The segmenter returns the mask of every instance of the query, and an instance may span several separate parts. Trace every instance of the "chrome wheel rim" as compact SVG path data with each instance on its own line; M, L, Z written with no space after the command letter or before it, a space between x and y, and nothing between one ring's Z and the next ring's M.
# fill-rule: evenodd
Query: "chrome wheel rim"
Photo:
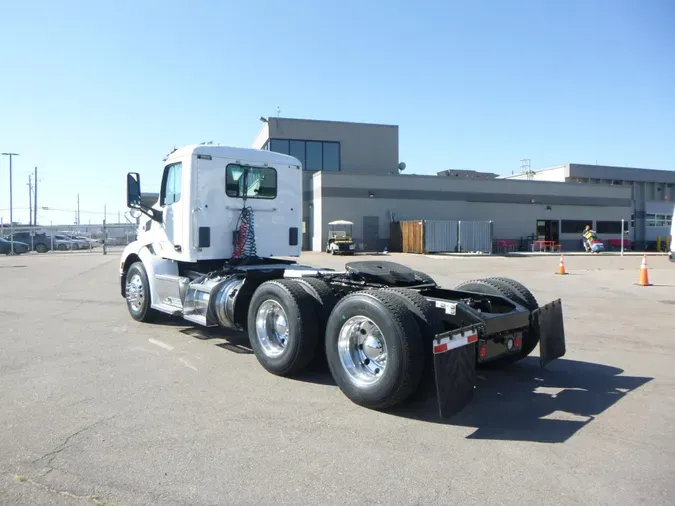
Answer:
M375 384L383 377L387 363L387 349L382 331L372 320L364 316L355 316L346 321L341 328L338 340L338 352L341 363L350 380L357 385L364 386Z
M289 336L289 329L287 316L283 308L277 301L269 299L263 302L258 309L256 316L255 330L257 339L260 344L263 351L268 357L277 357L283 353L287 348Z
M145 298L145 291L142 279L139 274L133 274L131 278L127 283L126 290L127 301L134 312L138 312L142 309Z

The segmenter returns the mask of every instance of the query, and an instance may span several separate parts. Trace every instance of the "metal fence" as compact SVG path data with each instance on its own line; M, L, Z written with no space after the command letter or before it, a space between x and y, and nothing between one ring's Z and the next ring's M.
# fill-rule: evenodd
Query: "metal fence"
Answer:
M458 251L463 252L473 252L492 253L493 241L493 221L459 221L458 228Z
M493 225L491 221L424 220L406 220L408 221L392 222L390 227L389 250L393 252L413 253L420 254L456 252L474 252L491 254L493 250Z
M444 252L448 252L455 251L458 241L458 222L446 220L424 220L424 248L427 253Z
M120 251L137 238L137 225L128 223L114 224L66 225L32 226L16 226L12 228L5 224L0 227L0 237L10 242L1 244L3 248L2 253L10 253L11 249L7 252L3 250L13 247L15 254L38 253L36 254L63 253L71 254L87 252L98 252L104 254L110 251Z

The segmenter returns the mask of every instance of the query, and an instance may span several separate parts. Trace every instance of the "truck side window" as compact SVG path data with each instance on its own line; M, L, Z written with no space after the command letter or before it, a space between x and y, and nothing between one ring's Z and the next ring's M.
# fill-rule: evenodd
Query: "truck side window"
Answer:
M236 164L229 164L226 168L226 195L229 197L238 198L263 199L272 199L276 198L277 190L277 173L274 168L266 167L257 167L243 166ZM244 188L244 182L246 179L246 188Z
M168 166L165 169L163 177L161 193L161 206L170 205L179 201L181 196L182 168L182 163L179 162Z

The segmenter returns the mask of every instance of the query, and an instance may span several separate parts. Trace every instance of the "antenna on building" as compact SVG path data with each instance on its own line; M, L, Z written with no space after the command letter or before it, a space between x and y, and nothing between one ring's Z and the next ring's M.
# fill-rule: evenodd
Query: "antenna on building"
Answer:
M528 180L534 179L533 178L536 173L534 172L536 171L531 170L531 159L522 159L520 160L521 164L521 171L526 175Z
M279 106L278 105L276 111L277 115L277 119L278 119L281 112L281 110Z

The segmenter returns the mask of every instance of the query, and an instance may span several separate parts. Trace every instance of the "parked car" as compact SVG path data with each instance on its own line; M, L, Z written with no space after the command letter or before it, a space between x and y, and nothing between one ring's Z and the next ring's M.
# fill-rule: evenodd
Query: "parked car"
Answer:
M12 249L12 242L13 244L14 253L17 254L27 253L31 250L30 245L23 242L10 241L4 238L0 238L0 252L10 256Z
M44 233L38 233L33 236L27 231L20 232L15 232L13 236L5 238L8 239L12 239L16 242L25 243L31 249L39 253L45 253L52 249L52 245L51 238Z
M54 237L62 237L66 240L73 242L73 249L90 249L90 244L88 240L76 237L69 234L62 234Z
M100 245L101 244L100 240L94 239L89 237L81 236L75 236L75 239L82 241L85 241L87 244L87 248L94 248Z
M79 249L78 245L67 237L61 234L56 234L53 236L54 242L54 248L60 251L73 250Z

